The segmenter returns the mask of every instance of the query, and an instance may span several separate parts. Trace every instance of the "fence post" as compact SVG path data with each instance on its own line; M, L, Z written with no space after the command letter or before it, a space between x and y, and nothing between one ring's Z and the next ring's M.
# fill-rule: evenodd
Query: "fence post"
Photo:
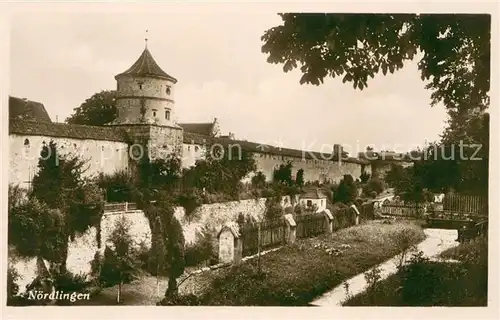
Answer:
M129 211L128 210L128 202L125 202L124 209L125 212Z
M326 222L326 226L327 226L326 230L326 234L332 234L333 232L333 216L330 211L329 209L325 209L323 212L325 216Z
M293 218L292 214L286 214L284 216L286 228L285 227L286 236L287 234L286 239L288 244L292 244L295 242L296 238L296 223L294 219Z
M355 205L353 205L355 204L351 205L351 207L354 211L355 215L355 225L358 225L359 223L359 219L360 213Z

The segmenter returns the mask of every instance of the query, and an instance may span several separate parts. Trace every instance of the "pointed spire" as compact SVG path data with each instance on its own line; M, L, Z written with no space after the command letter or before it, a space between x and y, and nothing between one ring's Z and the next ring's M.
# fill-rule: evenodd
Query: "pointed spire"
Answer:
M162 70L155 61L150 52L147 46L148 39L146 34L145 41L145 48L141 55L138 59L130 68L123 72L115 76L115 78L123 76L149 76L156 77L169 80L176 84L177 80ZM149 32L146 29L146 33Z
M146 30L145 33L146 31L145 38L145 49L147 49L148 37L147 38L148 32L147 28Z

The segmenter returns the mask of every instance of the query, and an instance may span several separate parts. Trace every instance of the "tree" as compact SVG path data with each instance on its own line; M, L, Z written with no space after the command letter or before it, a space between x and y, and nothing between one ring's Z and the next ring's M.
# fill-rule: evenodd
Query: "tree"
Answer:
M284 24L268 29L262 37L263 44L262 51L269 55L267 62L283 64L283 71L288 72L299 66L303 75L299 82L319 85L327 77L336 77L343 76L343 82L351 82L354 88L362 89L367 87L368 76L372 78L381 71L385 75L388 71L392 73L404 67L405 60L412 60L420 50L423 54L418 66L421 72L421 79L427 81L426 89L432 89L431 101L433 105L442 101L447 108L455 110L474 108L485 109L489 104L488 92L490 88L490 44L491 16L486 14L335 14L313 13L285 13L280 15Z
M286 164L281 164L278 168L274 170L273 179L274 182L282 184L287 186L291 186L293 184L292 175L292 164L293 163L289 162L285 165Z
M404 173L404 169L401 165L395 164L391 164L391 168L386 174L384 178L385 181L389 186L394 187L403 177Z
M335 202L340 202L345 204L349 204L353 202L355 199L357 195L357 188L351 175L344 175L343 179L340 182L334 194L334 198Z
M369 180L371 175L365 171L363 170L360 176L360 181L361 183L365 183Z
M50 209L59 211L63 218L62 226L64 235L57 235L68 238L74 238L77 233L83 233L91 226L99 223L102 214L104 202L102 191L94 183L82 177L86 170L84 161L70 154L64 155L59 154L56 142L50 141L50 143L42 148L38 165L38 171L33 180L30 198L35 198ZM59 254L54 257L57 261L49 259L50 261L55 262L60 266L62 272L66 271L67 245L67 239L62 250Z
M66 119L66 123L72 124L89 125L100 126L112 122L117 117L116 102L116 91L112 90L107 91L103 91L96 93L86 100L78 107L74 109L74 113Z
M140 268L140 262L136 257L136 253L133 244L133 240L130 234L130 223L124 216L120 216L115 222L114 228L109 239L113 247L114 248L106 247L104 254L104 259L101 267L100 278L102 282L109 286L118 284L117 295L117 303L121 302L122 285L136 279Z
M170 300L175 299L178 295L178 290L177 279L183 274L185 266L185 256L184 251L185 241L181 225L174 215L174 205L167 195L162 194L160 199L153 204L149 203L146 210L147 216L153 231L156 234L152 237L155 242L151 245L157 248L156 253L162 256L163 263L168 279L168 286L165 293L165 299ZM165 250L164 255L160 250Z
M31 198L20 202L12 202L12 206L8 207L8 244L13 246L16 250L17 254L22 257L40 257L49 261L58 261L67 242L64 217L60 210L56 209L51 209L44 203L35 198Z
M297 185L297 186L302 187L304 186L304 171L303 169L299 169L297 172L296 176L296 180L295 181Z
M266 182L266 178L262 171L259 171L252 177L251 182L253 187L256 188L261 188L265 186Z
M214 193L219 192L236 197L240 191L241 185L240 181L251 172L256 171L256 163L252 153L244 149L235 148L235 146L228 145L221 147L218 145L212 145L206 149L211 151L206 153L206 158L196 162L195 166L183 172L183 189L196 188L207 192Z

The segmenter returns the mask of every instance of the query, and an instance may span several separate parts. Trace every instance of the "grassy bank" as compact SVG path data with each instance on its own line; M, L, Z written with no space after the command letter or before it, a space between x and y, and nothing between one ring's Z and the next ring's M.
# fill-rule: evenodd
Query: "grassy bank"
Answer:
M425 236L420 227L410 222L396 222L389 224L373 221L368 223L338 231L332 235L299 241L295 244L261 257L261 268L262 272L258 272L257 263L255 259L228 270L213 279L207 291L201 296L201 304L206 305L258 305L262 306L277 305L287 306L296 305L307 305L315 298L340 284L345 280L378 264L397 254L401 249L398 239L403 235L408 236L413 244L422 241Z
M458 260L460 263L438 262L433 262L423 259L415 259L412 264L397 273L378 283L370 289L348 300L344 305L349 306L487 306L487 285L488 281L487 256L487 243L484 239L471 243L463 244L445 251L440 255L444 259Z

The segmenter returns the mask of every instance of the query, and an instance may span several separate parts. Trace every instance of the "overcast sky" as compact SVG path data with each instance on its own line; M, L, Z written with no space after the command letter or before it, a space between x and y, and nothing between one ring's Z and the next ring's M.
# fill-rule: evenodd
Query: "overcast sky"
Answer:
M218 117L222 133L234 132L237 138L295 148L329 151L324 144L342 143L355 152L368 144L402 151L424 142L436 140L443 129L446 116L443 106L430 107L430 91L425 90L415 61L406 64L404 69L393 75L380 75L368 82L368 88L362 91L354 90L350 84L342 84L341 79L329 79L321 86L299 85L300 72L284 73L281 65L268 64L261 50L261 37L265 30L282 22L275 13L249 11L208 13L199 10L190 11L127 14L71 13L29 13L15 16L11 25L11 72L10 95L43 102L52 119L62 121L87 98L98 91L116 88L114 76L132 65L144 49L145 30L148 29L148 46L156 61L165 71L178 79L175 89L175 111L179 122L209 122Z

